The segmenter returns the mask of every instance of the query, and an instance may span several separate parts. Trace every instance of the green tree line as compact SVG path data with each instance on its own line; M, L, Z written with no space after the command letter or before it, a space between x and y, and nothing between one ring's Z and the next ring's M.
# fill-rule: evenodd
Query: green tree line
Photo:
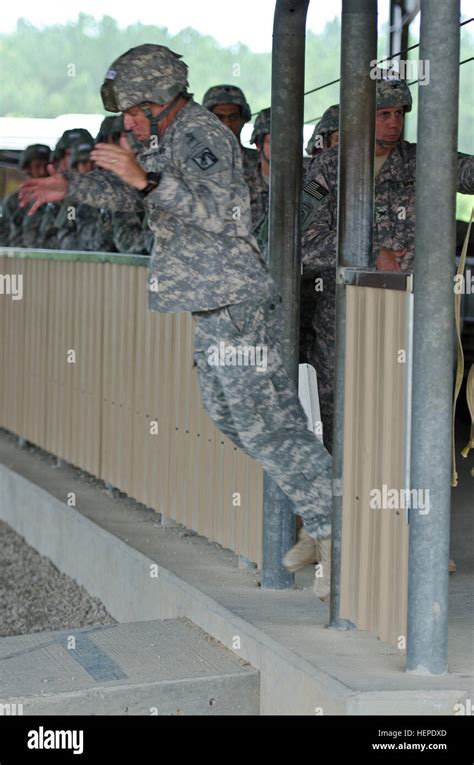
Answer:
M2 65L0 116L50 118L67 113L103 113L99 91L106 69L116 57L133 46L146 42L166 45L182 55L189 66L190 91L200 101L207 88L220 82L235 84L244 89L253 113L269 105L271 88L271 53L255 53L242 43L225 49L212 37L188 28L173 36L166 28L138 23L121 29L115 19L105 15L100 21L81 13L76 21L39 28L21 18L14 32L0 35L0 58ZM340 69L340 20L334 18L321 34L307 33L305 91L339 78ZM474 136L473 61L461 67L459 143L461 150L474 153ZM327 107L339 101L339 85L336 84L305 97L305 122L318 118ZM461 30L461 60L474 55L474 36L469 25ZM416 140L416 110L407 121L407 139ZM379 58L387 54L387 36L384 32L379 38ZM411 87L416 107L416 87ZM419 51L413 50L409 56L416 58Z

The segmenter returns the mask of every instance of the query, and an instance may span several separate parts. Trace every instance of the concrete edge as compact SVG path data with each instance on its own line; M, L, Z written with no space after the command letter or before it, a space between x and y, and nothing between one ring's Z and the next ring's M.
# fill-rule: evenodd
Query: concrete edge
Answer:
M454 703L466 700L465 690L435 691L404 690L398 691L356 691L291 651L187 582L113 535L10 468L0 464L0 518L8 524L41 554L49 558L58 569L74 579L93 596L101 600L113 618L120 622L141 621L187 617L230 650L260 671L260 715L453 714ZM241 648L234 648L238 637Z

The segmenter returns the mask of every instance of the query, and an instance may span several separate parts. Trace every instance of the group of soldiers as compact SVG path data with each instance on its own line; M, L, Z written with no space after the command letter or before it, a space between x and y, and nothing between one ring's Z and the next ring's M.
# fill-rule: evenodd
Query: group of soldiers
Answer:
M0 222L0 246L128 253L140 255L150 255L153 248L153 235L148 226L146 208L136 212L114 212L84 204L73 204L69 199L60 204L48 203L34 216L27 216L28 208L20 208L17 191L3 201ZM243 126L251 119L251 112L245 96L240 88L230 85L218 85L208 89L203 100L203 105L212 112L234 133L240 145L244 177L249 189L251 208L252 226L257 230L267 214L269 193L270 130L270 108L262 110L256 120L250 141L257 149L244 148L240 138ZM95 168L90 155L96 145L103 142L119 144L125 140L132 151L137 152L144 148L131 131L124 131L123 116L104 118L95 141L87 129L77 128L65 130L53 151L45 144L34 144L27 147L21 156L20 167L29 178L42 178L48 175L48 165L53 165L55 173L88 173Z
M204 406L219 429L260 463L290 499L303 521L297 544L285 556L283 563L292 572L315 560L322 561L323 579L315 581L314 591L322 598L329 592L332 473L331 469L337 224L338 106L330 106L316 127L306 150L311 158L302 190L302 298L300 359L313 365L317 372L324 445L310 432L293 383L286 375L280 354L281 298L266 263L270 166L270 109L258 114L251 140L256 150L243 147L239 136L251 113L243 92L235 86L221 85L209 88L200 107L187 91L187 67L172 50L152 44L133 48L111 64L100 93L106 110L123 114L126 133L120 132L119 148L105 145L118 139L102 137L92 153L97 169L89 174L79 148L69 147L78 169L70 168L66 178L26 181L21 192L22 207L47 214L52 198L65 200L51 213L55 225L63 219L59 232L71 224L70 201L75 200L76 224L70 227L71 238L78 230L79 211L89 205L103 204L95 214L118 249L115 226L122 223L127 232L140 231L154 237L148 284L148 308L162 312L190 310L195 322L195 358ZM405 271L413 269L416 146L401 139L404 116L413 106L406 82L381 75L376 84L375 211L372 266L383 271ZM270 349L266 370L210 365L205 355L216 339L234 346L241 341ZM474 193L474 157L458 155L458 192ZM124 148L135 141L144 140L135 160ZM131 252L150 251L143 237ZM55 233L64 249L63 234Z

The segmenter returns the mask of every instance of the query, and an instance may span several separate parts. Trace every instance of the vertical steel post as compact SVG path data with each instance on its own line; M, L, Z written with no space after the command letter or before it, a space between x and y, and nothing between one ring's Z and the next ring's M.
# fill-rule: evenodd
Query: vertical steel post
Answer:
M422 491L424 499L429 498L429 511L414 508L410 509L407 671L441 674L447 671L449 526L450 522L451 413L453 382L453 323L455 254L455 198L457 167L456 154L457 146L459 71L459 0L421 0L420 61L430 63L429 83L419 87L416 183L416 215L414 297L414 343L412 457L412 493Z
M344 406L346 299L343 268L348 267L368 267L371 261L373 216L374 177L375 105L375 80L370 77L371 62L377 58L377 0L343 0L341 35L341 81L340 104L338 204L338 276L336 283L336 355L333 436L333 477L332 558L330 618L330 627L342 629L352 626L349 622L340 618L343 449L344 441Z
M270 268L280 288L283 301L285 325L281 339L284 365L297 386L298 376L299 345L300 281L301 276L299 223L302 182L302 129L304 109L304 69L306 16L309 0L276 0L273 33L272 66L271 132L272 140L271 150L273 159L270 170L270 213L269 234ZM282 556L295 543L295 522L289 499L265 474L264 485L262 588L283 589L293 586L294 577L281 564Z

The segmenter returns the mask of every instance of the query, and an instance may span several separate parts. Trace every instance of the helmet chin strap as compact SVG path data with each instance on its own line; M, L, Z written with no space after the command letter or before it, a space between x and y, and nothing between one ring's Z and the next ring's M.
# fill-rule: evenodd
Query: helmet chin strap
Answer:
M142 106L143 111L150 123L150 136L158 136L158 123L171 112L181 97L185 97L190 98L192 95L185 92L179 92L158 115L153 115L149 107L145 106Z
M376 143L380 146L384 148L393 148L399 141L399 139L392 141L383 141L377 138L376 139Z

